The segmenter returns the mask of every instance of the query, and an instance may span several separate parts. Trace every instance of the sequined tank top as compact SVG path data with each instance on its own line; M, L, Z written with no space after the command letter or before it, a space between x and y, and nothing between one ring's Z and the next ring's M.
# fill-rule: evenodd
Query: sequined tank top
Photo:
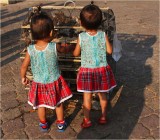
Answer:
M31 68L33 75L33 79L35 82L42 83L47 84L45 83L50 83L55 81L59 78L60 74L60 72L58 66L57 56L56 49L56 43L50 42L45 49L41 51L36 49L35 46L36 45L30 45L27 49L30 56L31 64Z
M90 68L94 68L106 66L108 65L106 58L106 45L105 32L99 31L98 31L96 35L92 36L87 33L88 32L83 32L79 34L80 43L81 51L81 67Z

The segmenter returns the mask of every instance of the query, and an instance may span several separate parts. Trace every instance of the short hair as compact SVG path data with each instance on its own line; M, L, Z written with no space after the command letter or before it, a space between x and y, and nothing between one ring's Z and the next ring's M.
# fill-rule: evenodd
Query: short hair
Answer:
M41 40L46 39L50 37L50 33L53 29L54 27L52 19L46 14L46 13L42 12L39 14L34 15L31 19L31 31L33 40Z
M97 28L101 25L102 19L102 12L98 6L91 4L86 6L81 10L80 15L81 24L84 28L89 29L99 29Z

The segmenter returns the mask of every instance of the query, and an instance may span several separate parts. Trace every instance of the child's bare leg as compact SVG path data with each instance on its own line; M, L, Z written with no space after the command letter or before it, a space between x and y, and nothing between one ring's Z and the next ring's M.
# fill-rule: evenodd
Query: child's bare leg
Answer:
M38 115L40 120L39 127L40 125L40 129L42 132L46 132L48 129L48 123L46 121L46 111L45 107L39 107L38 110Z
M39 107L38 110L38 115L41 122L46 122L46 112L45 107Z
M84 117L88 119L90 119L90 114L91 106L92 94L90 93L84 93L83 96L83 105Z
M62 102L61 104L57 106L55 110L56 110L57 120L61 121L64 120L63 106Z
M64 119L64 114L63 110L64 112L63 108L63 104L62 103L56 107L56 108L57 122L56 120L58 131L60 132L64 132L67 126L67 124Z
M102 114L102 119L106 119L107 103L108 103L106 95L106 93L98 93L98 94L100 101L101 108Z

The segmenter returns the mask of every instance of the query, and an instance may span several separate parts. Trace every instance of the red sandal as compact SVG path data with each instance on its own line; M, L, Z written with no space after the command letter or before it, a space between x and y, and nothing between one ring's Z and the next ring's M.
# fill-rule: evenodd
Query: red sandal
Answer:
M81 126L83 128L87 128L91 126L92 126L92 124L90 120L86 118L84 118L82 123Z
M107 122L107 120L106 119L101 117L99 120L99 124L106 124Z

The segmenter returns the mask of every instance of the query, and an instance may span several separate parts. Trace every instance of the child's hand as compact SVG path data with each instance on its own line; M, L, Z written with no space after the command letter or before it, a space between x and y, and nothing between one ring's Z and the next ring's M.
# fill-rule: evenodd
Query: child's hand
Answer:
M29 82L27 78L22 78L22 80L21 81L23 85L27 85Z
M68 43L61 43L61 47L63 48L65 53L67 53L71 51L70 48L70 44Z
M57 48L58 52L63 53L73 52L73 51L75 48L75 44L65 43L60 43L62 44L57 44Z
M68 43L64 44L64 45L66 53L70 52L74 52L73 51L75 48L75 44L71 44ZM63 45L62 44L62 46L63 46Z

